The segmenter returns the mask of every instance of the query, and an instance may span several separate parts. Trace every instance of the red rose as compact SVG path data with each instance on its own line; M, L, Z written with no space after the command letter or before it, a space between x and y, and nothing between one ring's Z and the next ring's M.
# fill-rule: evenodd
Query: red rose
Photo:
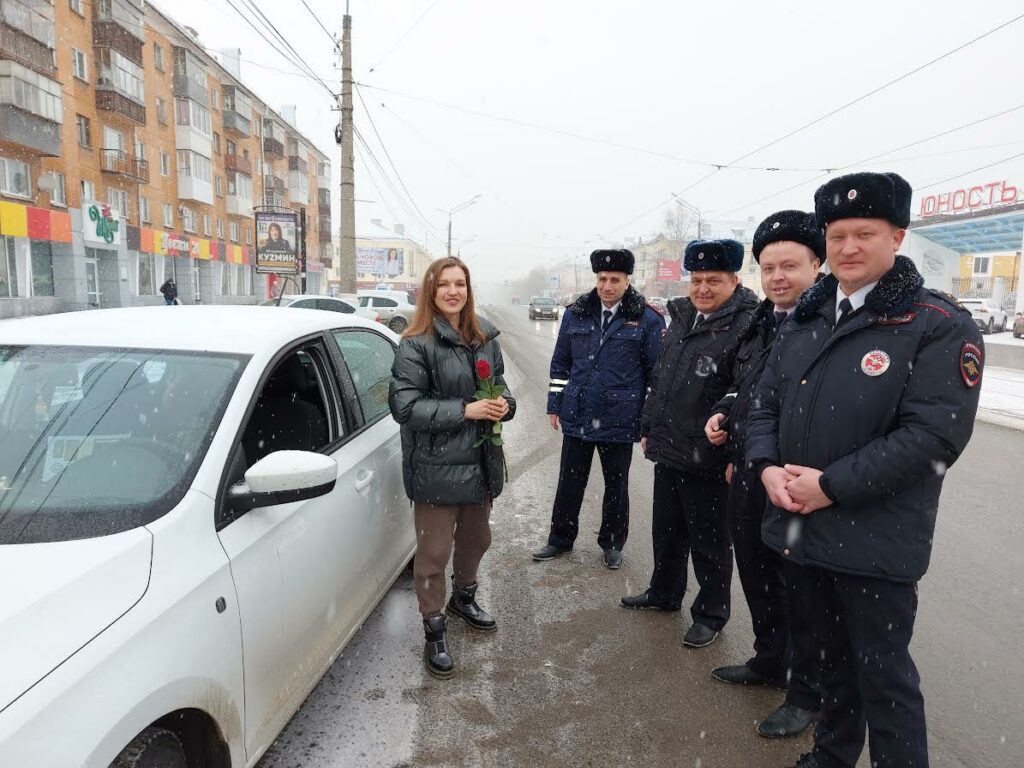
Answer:
M476 370L477 374L480 379L488 379L491 375L491 367L489 363L486 359L480 359L476 361Z

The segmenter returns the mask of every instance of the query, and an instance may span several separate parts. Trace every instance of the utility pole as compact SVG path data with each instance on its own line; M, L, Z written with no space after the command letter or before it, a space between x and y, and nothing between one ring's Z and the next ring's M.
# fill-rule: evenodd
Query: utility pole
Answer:
M342 293L356 293L356 248L354 204L355 200L353 140L353 123L351 21L347 0L343 21L342 44L342 89L340 111L341 118L339 142L341 146L340 193L340 233L339 276Z
M447 256L452 257L452 220L449 216L448 228L447 249Z

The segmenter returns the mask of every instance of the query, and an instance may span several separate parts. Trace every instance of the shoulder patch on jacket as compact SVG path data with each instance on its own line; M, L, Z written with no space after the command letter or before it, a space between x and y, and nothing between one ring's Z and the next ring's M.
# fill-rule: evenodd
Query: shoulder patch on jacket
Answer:
M979 346L971 342L964 342L960 354L960 372L965 385L969 388L974 388L980 382L982 374L983 358L983 354Z

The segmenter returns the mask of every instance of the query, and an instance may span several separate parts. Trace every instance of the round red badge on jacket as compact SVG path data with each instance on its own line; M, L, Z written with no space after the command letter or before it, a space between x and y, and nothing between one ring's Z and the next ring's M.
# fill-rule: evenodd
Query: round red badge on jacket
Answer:
M885 352L881 350L874 350L864 355L861 362L861 368L862 372L869 376L878 376L883 374L888 370L891 361L889 355Z

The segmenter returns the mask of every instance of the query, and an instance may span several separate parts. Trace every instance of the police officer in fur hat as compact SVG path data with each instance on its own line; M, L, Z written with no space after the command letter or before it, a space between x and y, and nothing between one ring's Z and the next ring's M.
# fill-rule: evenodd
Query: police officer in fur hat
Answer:
M729 618L732 556L725 504L728 490L724 475L729 453L725 447L712 445L704 435L703 429L714 404L725 395L731 383L731 362L741 334L758 302L754 293L739 284L737 273L743 264L744 245L734 240L692 241L685 250L684 266L690 274L690 296L669 301L668 310L673 321L665 338L641 421L642 446L648 459L656 462L653 507L654 571L647 591L621 599L622 606L632 609L679 610L685 590L688 558L692 551L695 574L700 587L691 609L693 623L682 639L687 647L703 647L713 642Z
M658 357L665 324L663 318L646 304L644 297L629 284L635 258L629 250L595 250L590 257L597 284L595 289L581 296L564 314L551 363L547 411L552 429L562 429L563 441L559 474L547 544L532 555L535 561L546 561L572 550L578 531L578 521L595 449L600 457L605 487L598 543L603 551L603 563L611 570L619 569L628 532L629 509L628 476L634 443L640 439L640 414Z
M767 501L764 488L744 454L745 425L769 350L802 293L814 284L824 257L824 239L813 214L795 210L783 210L766 217L753 236L753 254L760 266L761 285L766 296L741 332L732 370L733 383L728 394L717 403L705 427L706 437L715 445L726 444L730 452L728 510L737 570L751 616L754 635L754 656L742 664L717 667L711 675L720 681L743 686L760 686L787 690L786 701L757 725L759 734L771 738L798 736L820 718L821 702L818 679L818 659L796 601L787 601L783 559L761 541L761 527Z
M854 768L868 732L872 765L922 768L928 765L925 715L919 676L909 651L917 607L917 583L927 569L943 477L969 442L978 405L984 355L983 342L970 314L945 294L927 289L912 260L898 254L909 224L912 187L893 173L855 173L828 181L815 194L815 215L824 232L830 275L803 294L770 353L747 425L746 460L755 466L771 502L761 530L766 544L796 566L791 598L800 601L820 655L825 704L812 751L797 760L800 768Z

